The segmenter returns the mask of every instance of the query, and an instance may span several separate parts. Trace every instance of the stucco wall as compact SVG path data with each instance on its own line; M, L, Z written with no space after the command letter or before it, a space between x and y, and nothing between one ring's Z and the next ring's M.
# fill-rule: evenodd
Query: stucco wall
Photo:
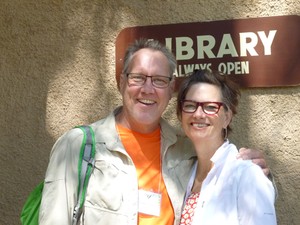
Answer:
M226 0L221 1L211 0L192 1L150 0L113 1L99 0L51 0L47 1L25 0L0 0L0 7L0 157L0 224L14 225L19 223L19 213L26 198L35 185L43 179L52 145L59 136L76 125L93 122L104 116L120 103L120 97L116 87L114 62L115 40L118 34L123 28L140 25L149 25L220 20L285 15L300 15L300 4L298 0L262 0L258 1ZM279 193L277 203L278 225L299 225L300 217L299 211L300 205L300 157L299 153L300 141L300 86L283 88L261 88L243 89L238 115L233 122L234 133L231 138L239 146L247 146L263 149L276 180ZM164 116L174 125L178 126L174 111L175 103L174 98Z

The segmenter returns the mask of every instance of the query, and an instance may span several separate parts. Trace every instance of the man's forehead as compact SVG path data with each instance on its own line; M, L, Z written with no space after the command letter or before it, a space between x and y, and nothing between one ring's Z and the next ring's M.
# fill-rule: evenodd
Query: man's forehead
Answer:
M132 69L137 69L135 68L144 69L155 71L156 70L161 73L168 73L169 71L169 65L168 60L165 55L161 52L157 50L154 50L146 48L145 49L141 49L133 54L132 59L132 60L129 67Z
M148 48L143 48L137 51L133 54L133 58L137 58L137 59L141 58L154 57L162 57L164 56L162 52L160 51Z

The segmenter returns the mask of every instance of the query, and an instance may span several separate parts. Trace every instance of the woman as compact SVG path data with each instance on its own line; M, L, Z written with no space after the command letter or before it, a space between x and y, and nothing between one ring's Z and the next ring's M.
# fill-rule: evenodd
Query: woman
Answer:
M183 130L193 143L197 154L197 159L187 189L180 225L193 224L205 225L208 224L224 224L233 225L238 224L257 225L259 224L270 225L276 224L276 217L274 204L275 196L275 192L272 183L263 173L261 169L250 161L237 160L236 157L238 151L235 145L229 142L227 135L230 130L229 125L236 110L240 93L236 85L224 76L217 72L203 71L196 71L184 80L179 90L177 102L177 115L182 124Z

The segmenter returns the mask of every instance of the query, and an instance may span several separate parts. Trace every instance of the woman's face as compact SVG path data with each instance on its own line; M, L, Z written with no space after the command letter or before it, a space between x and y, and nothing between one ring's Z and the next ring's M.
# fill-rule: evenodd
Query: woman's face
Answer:
M222 130L227 127L231 120L232 114L230 110L226 111L222 105L217 114L209 115L203 112L202 108L203 107L199 106L194 113L187 113L182 110L182 126L186 134L194 143L197 141L212 141L216 143L222 143L224 139L222 135ZM222 97L220 88L214 85L206 83L198 83L193 85L192 85L186 95L185 100L190 100L198 102L222 102Z

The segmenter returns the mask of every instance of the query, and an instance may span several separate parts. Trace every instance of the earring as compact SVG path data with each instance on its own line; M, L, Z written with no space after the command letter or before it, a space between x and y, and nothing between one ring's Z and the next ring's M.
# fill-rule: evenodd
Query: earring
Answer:
M224 128L224 139L225 141L228 137L228 133L227 128L228 127Z

